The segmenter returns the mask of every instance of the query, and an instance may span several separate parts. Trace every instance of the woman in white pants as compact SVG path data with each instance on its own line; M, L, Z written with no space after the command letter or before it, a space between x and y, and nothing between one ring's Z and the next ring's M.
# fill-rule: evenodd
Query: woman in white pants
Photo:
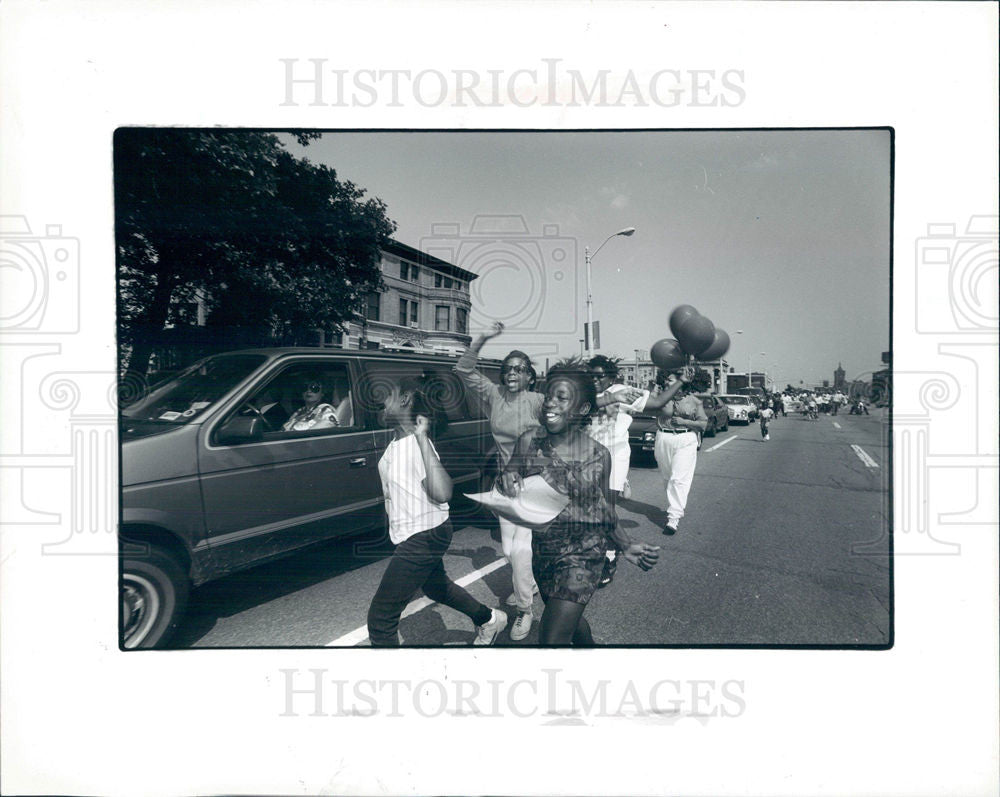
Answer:
M467 388L478 396L485 407L498 452L500 471L507 465L517 441L522 434L541 425L540 415L545 396L533 390L537 377L529 357L521 351L513 350L502 360L500 385L495 384L476 370L478 355L485 342L503 333L504 324L496 321L489 332L479 336L457 362L455 370ZM532 570L532 537L530 528L518 526L500 517L499 521L503 554L512 567L513 601L517 614L510 632L511 640L518 641L527 637L533 621L533 596L537 591Z
M657 419L658 427L654 447L654 455L660 472L666 483L667 503L667 520L662 534L671 535L676 533L680 520L684 516L687 499L696 467L698 444L698 431L704 431L708 426L707 416L701 401L692 393L707 389L705 382L707 372L700 372L692 376L685 370L677 374L668 375L666 388L659 396L651 397L645 403L644 410L659 409Z

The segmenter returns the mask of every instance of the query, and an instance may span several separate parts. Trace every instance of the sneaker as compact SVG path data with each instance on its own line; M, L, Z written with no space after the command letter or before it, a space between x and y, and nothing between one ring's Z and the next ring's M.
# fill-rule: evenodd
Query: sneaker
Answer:
M518 612L517 616L510 630L510 638L514 641L520 641L527 637L531 628L533 620L533 612Z
M509 595L505 602L507 606L512 607L517 607L517 601L516 594L512 593L513 594ZM536 584L533 590L533 597L539 594L539 590Z
M493 644L498 634L506 627L507 621L507 614L497 609L491 609L491 620L483 625L477 626L475 639L473 641L473 646L487 646Z
M617 557L613 560L605 558L603 572L598 584L598 589L601 589L611 583L616 572L617 564Z
M769 440L770 439L769 434L766 434L764 438L765 440Z
M662 531L662 535L672 536L676 534L677 530L675 526L673 526L668 522L664 527Z

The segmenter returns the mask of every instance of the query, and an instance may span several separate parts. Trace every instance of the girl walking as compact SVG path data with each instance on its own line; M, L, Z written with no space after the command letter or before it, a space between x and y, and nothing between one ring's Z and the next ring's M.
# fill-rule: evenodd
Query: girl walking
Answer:
M368 611L368 631L372 646L396 646L400 644L398 626L402 612L418 589L431 599L466 614L477 627L473 645L491 645L507 622L506 614L482 604L450 580L444 569L443 556L451 543L452 535L448 502L452 495L452 481L442 465L429 434L432 413L419 379L407 377L399 382L384 401L383 417L385 426L394 425L394 437L379 462L378 470L382 483L391 541L397 545Z
M583 428L598 405L593 376L588 366L572 361L552 367L548 375L541 427L522 433L500 479L500 489L509 496L517 496L523 478L539 473L550 486L569 497L569 504L551 523L534 531L532 566L545 607L540 623L539 642L543 645L594 645L593 636L583 613L600 580L609 543L619 548L624 559L648 571L658 560L658 547L633 542L617 525L610 500L611 453L591 438Z

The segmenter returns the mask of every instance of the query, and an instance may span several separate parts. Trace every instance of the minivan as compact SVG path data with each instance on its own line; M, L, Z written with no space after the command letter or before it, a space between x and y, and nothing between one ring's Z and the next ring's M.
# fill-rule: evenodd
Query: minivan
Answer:
M487 420L476 396L466 392L454 369L457 357L401 351L284 348L245 350L215 355L195 363L120 410L121 469L120 544L120 644L123 649L163 647L184 613L190 588L297 551L306 546L338 536L369 533L385 528L385 513L377 463L393 434L380 423L379 412L393 383L405 376L423 376L435 411L435 445L455 485L456 494L488 489L495 474L495 454ZM304 389L318 390L335 417L335 426L302 430L288 420L304 405ZM493 381L499 381L499 361L480 360L479 370ZM476 511L453 500L452 518Z

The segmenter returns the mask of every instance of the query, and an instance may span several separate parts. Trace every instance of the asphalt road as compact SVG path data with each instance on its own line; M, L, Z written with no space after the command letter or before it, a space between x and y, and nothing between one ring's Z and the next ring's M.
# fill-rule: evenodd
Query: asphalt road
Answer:
M735 427L703 442L685 517L676 536L663 536L665 493L655 463L632 460L633 497L619 507L620 522L633 538L662 546L660 563L649 573L622 562L614 582L595 596L585 612L599 645L675 645L883 646L889 643L890 619L887 428L878 410L874 416L823 416L813 422L798 416L774 420L769 441L762 441L758 426ZM337 540L295 556L214 582L193 591L189 611L172 644L181 647L336 646L367 645L365 624L368 605L385 569L392 547L376 539ZM501 606L511 591L510 571L500 555L499 533L485 524L457 529L445 563L448 573L487 606ZM474 629L466 617L417 595L399 627L405 645L468 645ZM528 639L514 644L503 631L497 645L535 645L542 602L535 599L536 622Z

